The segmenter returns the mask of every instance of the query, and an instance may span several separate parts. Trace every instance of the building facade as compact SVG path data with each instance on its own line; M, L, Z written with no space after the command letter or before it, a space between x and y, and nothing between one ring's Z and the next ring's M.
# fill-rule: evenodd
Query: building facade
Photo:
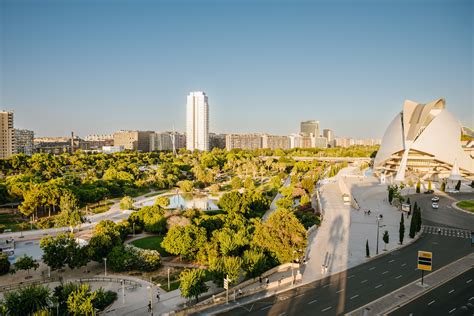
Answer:
M323 132L323 136L327 139L328 145L329 146L334 147L334 134L332 130L330 129L324 129Z
M415 182L419 179L437 181L448 178L455 168L459 177L474 179L474 158L465 151L461 142L461 135L462 127L459 122L446 108L444 99L439 99L426 104L421 104L410 100L405 101L401 112L397 114L385 131L381 144L374 161L374 173L384 179L390 179L401 182L411 180Z
M151 131L118 131L114 133L114 146L122 146L126 150L138 151L145 152L150 152L150 136L155 133Z
M244 149L249 150L258 149L262 148L262 136L259 134L226 134L226 150L239 149Z
M320 132L319 121L314 120L310 120L308 121L304 121L300 123L300 133L304 136L311 136L318 137L320 136Z
M197 150L204 151L209 151L209 113L208 98L204 92L198 91L196 92L191 92L187 97L187 109L186 113L187 117L186 122L186 148L191 151Z
M265 134L263 135L262 136L262 148L268 148L273 150L277 149L281 149L285 150L290 148L290 140L288 136L284 136L270 135Z
M15 138L16 152L17 153L22 153L28 155L32 155L34 152L34 132L29 130L14 129Z
M14 117L13 112L3 111L0 114L0 159L8 158L15 153L15 146L14 123Z

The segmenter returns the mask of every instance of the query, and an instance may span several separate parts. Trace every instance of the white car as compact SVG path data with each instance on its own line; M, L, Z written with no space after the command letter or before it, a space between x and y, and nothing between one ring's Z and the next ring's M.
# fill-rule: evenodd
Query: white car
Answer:
M435 202L432 203L432 208L434 209L438 209L439 208L439 204Z
M433 196L435 197L432 197L431 201L432 199L432 202L438 202L440 200L438 196Z

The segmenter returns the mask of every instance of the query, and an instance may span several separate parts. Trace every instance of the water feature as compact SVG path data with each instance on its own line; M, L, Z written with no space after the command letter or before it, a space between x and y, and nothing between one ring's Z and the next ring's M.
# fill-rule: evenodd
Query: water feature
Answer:
M172 194L168 195L163 195L169 198L170 205L166 208L173 209L187 209L194 208L204 210L218 210L219 208L217 205L217 199L213 199L204 194ZM154 204L155 198L142 202L142 206L151 206Z
M367 168L364 173L364 176L367 177L371 177L373 174L373 169L371 168Z

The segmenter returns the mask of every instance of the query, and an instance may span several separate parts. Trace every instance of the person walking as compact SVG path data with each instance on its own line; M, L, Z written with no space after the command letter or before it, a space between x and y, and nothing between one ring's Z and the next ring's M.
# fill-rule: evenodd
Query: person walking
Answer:
M269 279L267 276L265 283L266 282L267 287L269 284Z

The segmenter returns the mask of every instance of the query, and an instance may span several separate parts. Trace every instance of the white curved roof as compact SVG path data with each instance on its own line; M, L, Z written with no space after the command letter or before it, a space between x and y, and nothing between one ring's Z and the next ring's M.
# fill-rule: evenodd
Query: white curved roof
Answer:
M383 137L380 148L375 158L374 165L375 168L383 167L384 163L394 154L403 151L415 150L432 156L437 160L452 166L456 160L460 169L468 173L474 173L474 161L463 149L461 143L461 135L462 125L450 112L445 109L445 103L444 99L439 99L425 105L410 101L405 101L402 112L397 115L388 127Z

